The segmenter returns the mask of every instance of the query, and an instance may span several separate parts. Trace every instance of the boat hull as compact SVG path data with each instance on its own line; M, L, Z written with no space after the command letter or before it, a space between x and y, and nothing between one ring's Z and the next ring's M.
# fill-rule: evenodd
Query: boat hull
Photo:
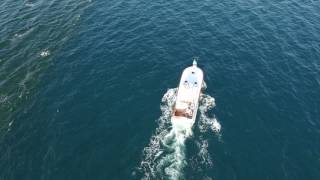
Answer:
M171 119L172 125L178 127L182 128L187 127L192 127L195 121L199 104L199 100L201 91L203 84L203 71L198 67L197 67L195 63L194 65L185 69L184 70L181 77L178 89L177 95L176 102L174 106L173 113Z

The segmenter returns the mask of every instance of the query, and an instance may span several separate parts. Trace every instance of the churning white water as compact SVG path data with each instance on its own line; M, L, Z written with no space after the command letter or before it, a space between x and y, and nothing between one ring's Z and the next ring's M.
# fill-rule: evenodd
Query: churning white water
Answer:
M183 127L178 127L172 126L170 120L177 93L177 88L167 89L167 91L162 98L160 108L162 113L158 120L157 119L158 126L147 147L144 148L143 153L143 158L139 168L143 173L143 179L185 179L183 169L187 165L186 156L186 147L185 143L187 139L193 135L192 128L187 126ZM219 133L221 126L216 118L211 118L206 115L208 111L215 106L214 98L208 95L202 94L200 98L199 110L200 112L200 119L198 125L201 133L207 132L209 129L216 133ZM208 141L201 139L201 141L197 142L199 150L198 156L208 165L212 164L210 155L208 153Z

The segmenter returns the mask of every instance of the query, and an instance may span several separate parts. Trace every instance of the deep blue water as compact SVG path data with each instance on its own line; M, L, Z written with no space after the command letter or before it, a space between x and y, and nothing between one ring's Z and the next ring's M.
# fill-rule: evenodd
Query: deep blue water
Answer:
M269 0L193 1L175 0L171 1L111 0L51 0L3 0L0 9L0 180L69 179L206 179L313 180L320 180L320 2L312 0ZM193 129L193 133L183 144L184 158L173 156L176 146L165 147L162 134L170 130L170 121L163 113L171 107L161 104L163 96L177 86L182 70L191 64L193 57L199 57L198 65L204 70L207 87L205 94L214 98L216 106L206 113L206 125L200 114ZM148 154L156 159L149 160L147 150L153 148L152 141L156 137L161 146ZM220 131L209 130L213 119L222 126ZM165 168L183 159L181 168L173 167ZM178 176L172 176L168 170L177 170ZM142 164L147 161L151 167Z

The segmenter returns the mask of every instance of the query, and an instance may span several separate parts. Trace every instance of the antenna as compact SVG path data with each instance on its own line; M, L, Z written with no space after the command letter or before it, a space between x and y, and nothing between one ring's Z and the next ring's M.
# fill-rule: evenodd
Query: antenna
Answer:
M199 59L199 57L193 57L193 66L197 66L197 62Z

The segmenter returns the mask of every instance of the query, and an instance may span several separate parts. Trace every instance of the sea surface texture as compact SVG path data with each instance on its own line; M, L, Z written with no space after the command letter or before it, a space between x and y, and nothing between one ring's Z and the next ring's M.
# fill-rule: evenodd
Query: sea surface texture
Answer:
M320 0L161 0L2 0L0 4L0 180L129 180L148 179L197 180L320 180ZM183 69L191 65L194 57L199 58L198 65L203 69L207 88L201 96L197 119L193 128L180 132L171 127L170 119L180 77Z

